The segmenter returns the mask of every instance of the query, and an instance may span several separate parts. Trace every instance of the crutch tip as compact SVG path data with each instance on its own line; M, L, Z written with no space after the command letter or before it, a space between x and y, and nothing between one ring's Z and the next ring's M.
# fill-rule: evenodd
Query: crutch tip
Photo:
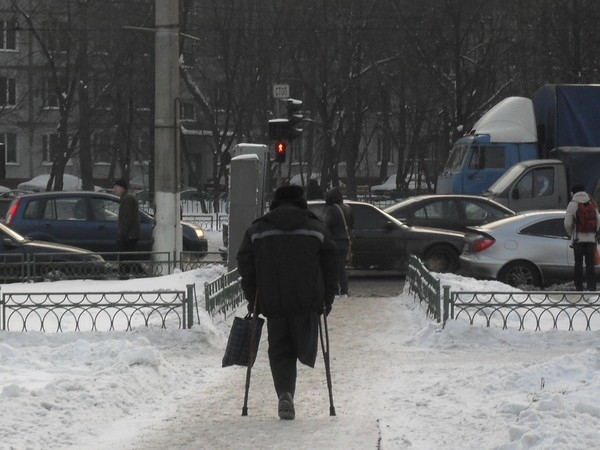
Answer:
M334 407L331 407L330 410L330 416L336 416L336 412Z

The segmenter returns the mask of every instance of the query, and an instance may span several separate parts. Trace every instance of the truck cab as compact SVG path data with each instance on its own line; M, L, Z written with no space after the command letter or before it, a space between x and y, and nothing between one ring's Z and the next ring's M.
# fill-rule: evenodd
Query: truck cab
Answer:
M552 159L530 160L521 162L513 166L483 194L516 211L521 211L537 209L548 209L565 208L570 200L570 189L573 183L583 184L588 193L597 198L600 182L600 147L560 147L549 151Z
M508 168L521 161L537 158L537 134L535 117L532 100L524 97L509 97L498 103L478 120L468 135L458 139L451 151L446 165L437 182L436 194L471 194L478 195L487 190Z
M566 208L569 201L568 188L564 163L556 158L546 160L535 160L523 161L513 166L486 191L484 195L516 211L524 211L528 210Z

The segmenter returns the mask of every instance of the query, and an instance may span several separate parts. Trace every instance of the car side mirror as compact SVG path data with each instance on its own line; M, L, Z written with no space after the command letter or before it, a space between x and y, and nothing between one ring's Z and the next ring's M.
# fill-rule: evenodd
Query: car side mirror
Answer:
M512 198L516 200L517 200L521 197L520 196L518 188L515 187L512 191Z
M384 230L389 231L391 231L395 229L396 228L394 224L390 221L387 221L384 226Z

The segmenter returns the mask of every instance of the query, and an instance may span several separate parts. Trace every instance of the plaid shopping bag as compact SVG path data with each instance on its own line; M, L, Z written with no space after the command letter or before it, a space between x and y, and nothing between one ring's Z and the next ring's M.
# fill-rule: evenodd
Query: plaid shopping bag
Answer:
M246 366L248 365L252 326L252 318L249 313L244 317L235 317L232 324L224 356L222 362L222 368L233 365ZM262 330L264 322L263 318L257 317L256 322L256 328L253 345L253 352L252 367L256 359Z

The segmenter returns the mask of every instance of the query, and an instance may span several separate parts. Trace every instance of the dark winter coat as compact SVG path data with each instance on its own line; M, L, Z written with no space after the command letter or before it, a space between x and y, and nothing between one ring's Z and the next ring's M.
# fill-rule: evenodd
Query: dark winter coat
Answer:
M340 252L347 253L349 242L344 223L344 217L350 235L353 225L353 217L351 207L343 202L342 194L338 188L333 188L326 193L325 199L327 206L325 214L325 223ZM335 205L339 205L343 212L344 216L343 218L340 209Z
M245 297L250 303L254 302L256 292L258 291L258 311L266 316L291 315L297 312L322 312L324 307L332 305L337 288L337 277L335 257L335 245L323 223L309 210L287 204L278 207L253 222L246 232L237 255L238 268Z
M140 237L140 220L138 204L136 199L133 195L126 191L125 191L121 198L118 215L118 241L138 241Z

